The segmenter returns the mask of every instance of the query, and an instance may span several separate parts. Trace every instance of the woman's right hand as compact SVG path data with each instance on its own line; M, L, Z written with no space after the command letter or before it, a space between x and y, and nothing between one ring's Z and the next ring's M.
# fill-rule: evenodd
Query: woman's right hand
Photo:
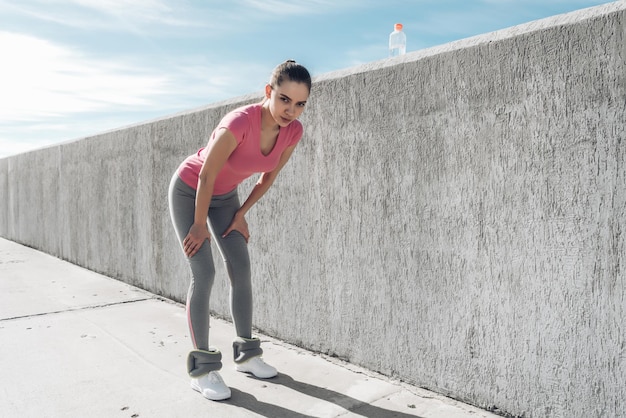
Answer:
M187 257L191 257L197 253L203 244L205 240L210 241L210 234L207 228L206 224L196 224L194 223L190 229L187 235L183 241L183 248L185 253Z

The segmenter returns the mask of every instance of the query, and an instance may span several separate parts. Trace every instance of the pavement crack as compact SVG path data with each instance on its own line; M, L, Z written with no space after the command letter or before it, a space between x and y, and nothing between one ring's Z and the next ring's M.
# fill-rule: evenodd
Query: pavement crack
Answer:
M43 316L59 314L71 312L82 311L104 308L108 307L152 300L157 300L161 298L155 297L147 297L145 298L137 299L93 305L71 308L55 311L44 312L17 316L5 318L0 318L0 323L15 320L31 318Z

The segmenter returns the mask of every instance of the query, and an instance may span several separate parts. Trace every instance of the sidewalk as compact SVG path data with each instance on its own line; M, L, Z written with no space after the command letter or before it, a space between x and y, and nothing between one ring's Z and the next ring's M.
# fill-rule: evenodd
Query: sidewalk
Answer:
M234 335L231 323L212 318L211 342L224 351L224 365L221 374L232 391L232 399L220 402L208 401L190 388L184 362L190 347L184 309L181 305L10 241L0 238L0 416L5 417L124 417L130 418L207 416L229 418L236 417L402 417L481 418L495 415L427 391L396 382L360 368L305 351L269 337L262 336L265 360L279 369L279 377L260 381L235 371L230 349Z

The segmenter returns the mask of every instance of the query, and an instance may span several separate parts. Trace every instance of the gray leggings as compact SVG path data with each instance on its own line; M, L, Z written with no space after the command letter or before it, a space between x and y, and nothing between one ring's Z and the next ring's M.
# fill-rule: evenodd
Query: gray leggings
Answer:
M223 258L230 280L230 309L238 337L251 339L252 315L252 296L250 262L247 244L242 234L234 230L226 237L222 239L222 233L227 229L240 205L236 189L226 194L212 197L208 213L208 224L211 236ZM193 256L187 259L191 269L192 276L187 298L187 316L194 347L199 350L209 350L209 301L215 274L215 270L210 242L205 241L198 252ZM172 221L181 245L194 221L196 191L181 180L175 173L169 185L169 208Z

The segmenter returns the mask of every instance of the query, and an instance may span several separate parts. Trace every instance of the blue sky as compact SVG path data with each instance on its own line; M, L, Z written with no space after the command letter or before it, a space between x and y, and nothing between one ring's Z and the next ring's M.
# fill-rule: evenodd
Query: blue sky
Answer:
M313 76L386 58L388 36L396 22L404 23L408 53L460 39L571 11L610 2L586 0L306 0L0 0L0 158L57 143L76 139L262 90L274 66L290 57L308 67Z

